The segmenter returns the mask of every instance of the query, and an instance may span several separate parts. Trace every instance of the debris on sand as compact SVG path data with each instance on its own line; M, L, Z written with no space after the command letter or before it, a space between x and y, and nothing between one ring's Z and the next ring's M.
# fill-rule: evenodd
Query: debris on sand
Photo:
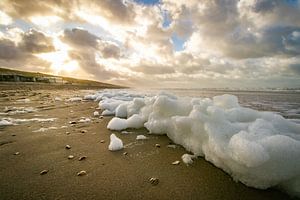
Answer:
M170 144L166 146L169 148L174 148L175 150L176 146L175 144Z
M40 175L44 175L48 173L50 171L48 170L42 170L40 173Z
M172 162L172 165L179 165L180 163L181 162L177 160L177 161Z
M147 140L148 138L146 136L142 135L137 135L136 140Z
M83 117L77 122L82 123L87 123L92 121L90 120L92 119Z
M79 172L78 171L77 176L83 176L87 175L87 172L83 170Z
M149 182L154 186L158 184L159 183L159 179L157 178L152 177L152 178L149 179Z
M80 156L78 160L81 161L86 159L88 157L86 156L81 156L81 158Z

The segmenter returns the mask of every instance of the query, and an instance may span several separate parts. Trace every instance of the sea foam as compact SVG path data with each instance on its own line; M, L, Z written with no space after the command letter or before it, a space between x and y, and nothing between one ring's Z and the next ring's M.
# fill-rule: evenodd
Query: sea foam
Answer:
M265 189L271 187L278 187L285 190L290 194L300 197L300 125L284 118L280 115L275 113L258 111L240 106L237 97L232 95L222 95L211 98L200 98L178 97L166 93L150 96L146 96L133 94L122 91L111 91L105 90L94 95L93 99L99 101L99 107L116 116L108 124L107 128L111 130L122 130L128 128L139 128L144 127L148 130L150 134L165 134L174 142L183 146L186 150L191 152L196 156L202 156L207 160L231 175L235 180L244 183L245 185L261 189ZM185 157L183 159L190 163L193 159Z

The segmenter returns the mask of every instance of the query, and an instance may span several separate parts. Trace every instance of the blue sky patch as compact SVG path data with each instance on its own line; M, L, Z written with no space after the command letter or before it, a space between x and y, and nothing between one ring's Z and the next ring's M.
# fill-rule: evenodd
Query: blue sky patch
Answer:
M138 3L139 3L147 5L154 5L159 3L161 1L159 0L134 0Z
M171 38L173 42L173 46L175 50L176 51L180 51L184 50L184 44L186 41L187 40L179 37L175 34L173 34Z

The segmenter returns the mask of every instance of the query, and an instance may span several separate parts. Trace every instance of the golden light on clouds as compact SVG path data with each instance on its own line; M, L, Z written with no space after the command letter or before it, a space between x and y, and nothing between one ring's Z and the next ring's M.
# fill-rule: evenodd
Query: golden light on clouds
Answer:
M43 27L49 27L49 26L54 24L62 20L60 17L54 16L34 16L30 18L30 20L33 24Z
M44 1L0 0L0 66L4 67L46 72L93 79L118 84L118 80L130 87L137 83L143 85L167 85L173 83L175 87L181 87L183 82L192 87L226 87L256 87L260 86L277 87L298 87L300 83L300 1L281 0L274 4L269 1L239 0L241 1L195 0L186 1L182 0L138 0L111 0L89 1L79 0L57 1Z
M36 54L36 56L45 60L51 63L51 69L53 73L58 74L61 72L65 72L69 73L79 69L79 65L78 62L69 58L68 52L70 49L70 47L64 43L60 41L60 40L57 36L55 37L54 38L53 43L55 47L56 51L55 52L45 53Z

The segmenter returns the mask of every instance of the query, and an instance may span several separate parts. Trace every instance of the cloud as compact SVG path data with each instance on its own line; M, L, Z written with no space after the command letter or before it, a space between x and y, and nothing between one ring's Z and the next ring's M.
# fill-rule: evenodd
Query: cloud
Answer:
M8 38L0 38L0 65L3 67L7 67L20 69L34 71L39 71L39 70L50 73L50 63L39 58L34 55L36 53L40 53L45 52L54 51L54 48L52 44L52 39L46 36L41 32L32 29L26 32L18 32L20 41L16 42Z
M146 65L140 64L142 65L137 67L131 68L133 71L140 72L144 74L151 75L157 75L166 74L170 74L175 72L174 68L170 67L161 66L149 65L150 64Z
M22 36L22 40L18 45L19 47L25 51L32 53L41 53L54 51L55 49L53 45L53 43L52 38L47 36L41 32L32 29L27 32L25 32Z
M65 42L73 48L69 52L70 59L77 61L81 68L83 70L89 74L93 75L94 78L100 80L107 80L118 77L118 72L111 70L103 64L97 62L97 56L102 56L104 59L108 58L112 58L116 59L120 57L120 48L114 43L110 41L104 41L99 37L93 34L86 30L77 28L73 28L72 30L66 29L61 37L62 42Z
M118 72L106 69L107 68L103 65L102 65L96 61L95 52L91 50L72 50L74 51L70 51L69 54L70 58L76 60L79 64L82 70L89 74L95 79L105 81L103 80L108 80L112 78L116 78L119 76L118 73Z
M8 60L17 59L17 60L35 53L39 53L50 52L55 50L53 43L52 38L47 36L43 33L35 30L33 29L28 30L30 31L24 32L19 32L19 36L20 40L21 41L15 42L11 39L5 38L0 39L0 59Z
M62 37L61 38L62 41L76 47L88 47L97 48L98 42L100 39L100 38L90 33L86 30L81 29L77 28L73 28L72 30L68 29L64 30L64 33Z
M56 52L61 58L61 62L77 63L83 71L84 76L99 80L110 80L141 84L147 80L150 86L160 82L165 86L169 84L176 85L192 85L205 84L212 86L234 85L232 80L249 85L267 84L274 84L276 80L293 80L299 76L297 59L300 55L300 2L284 0L188 0L161 0L159 4L149 6L137 3L132 0L77 0L73 1L57 0L42 1L2 0L0 4L1 10L0 19L5 18L10 19L2 25L0 36L0 61L3 66L22 66L22 62L28 67L38 63L47 71L50 64L39 59L36 55ZM173 48L179 43L171 38L175 35L185 42L180 50ZM57 40L67 47L62 51L58 49ZM12 28L24 29L13 33ZM29 27L36 27L28 31Z
M0 42L0 59L6 60L6 61L14 59L19 59L17 58L21 57L22 53L15 44L14 42L7 39L1 39Z
M300 75L300 63L296 63L298 64L293 64L289 65L290 70L298 75Z
M73 28L72 30L68 29L64 30L64 34L61 36L61 40L66 43L73 47L75 49L89 48L94 51L96 52L100 51L98 52L105 58L119 58L121 53L120 54L121 51L118 45L113 42L109 41L105 41L93 34L92 34L86 30L77 28Z

